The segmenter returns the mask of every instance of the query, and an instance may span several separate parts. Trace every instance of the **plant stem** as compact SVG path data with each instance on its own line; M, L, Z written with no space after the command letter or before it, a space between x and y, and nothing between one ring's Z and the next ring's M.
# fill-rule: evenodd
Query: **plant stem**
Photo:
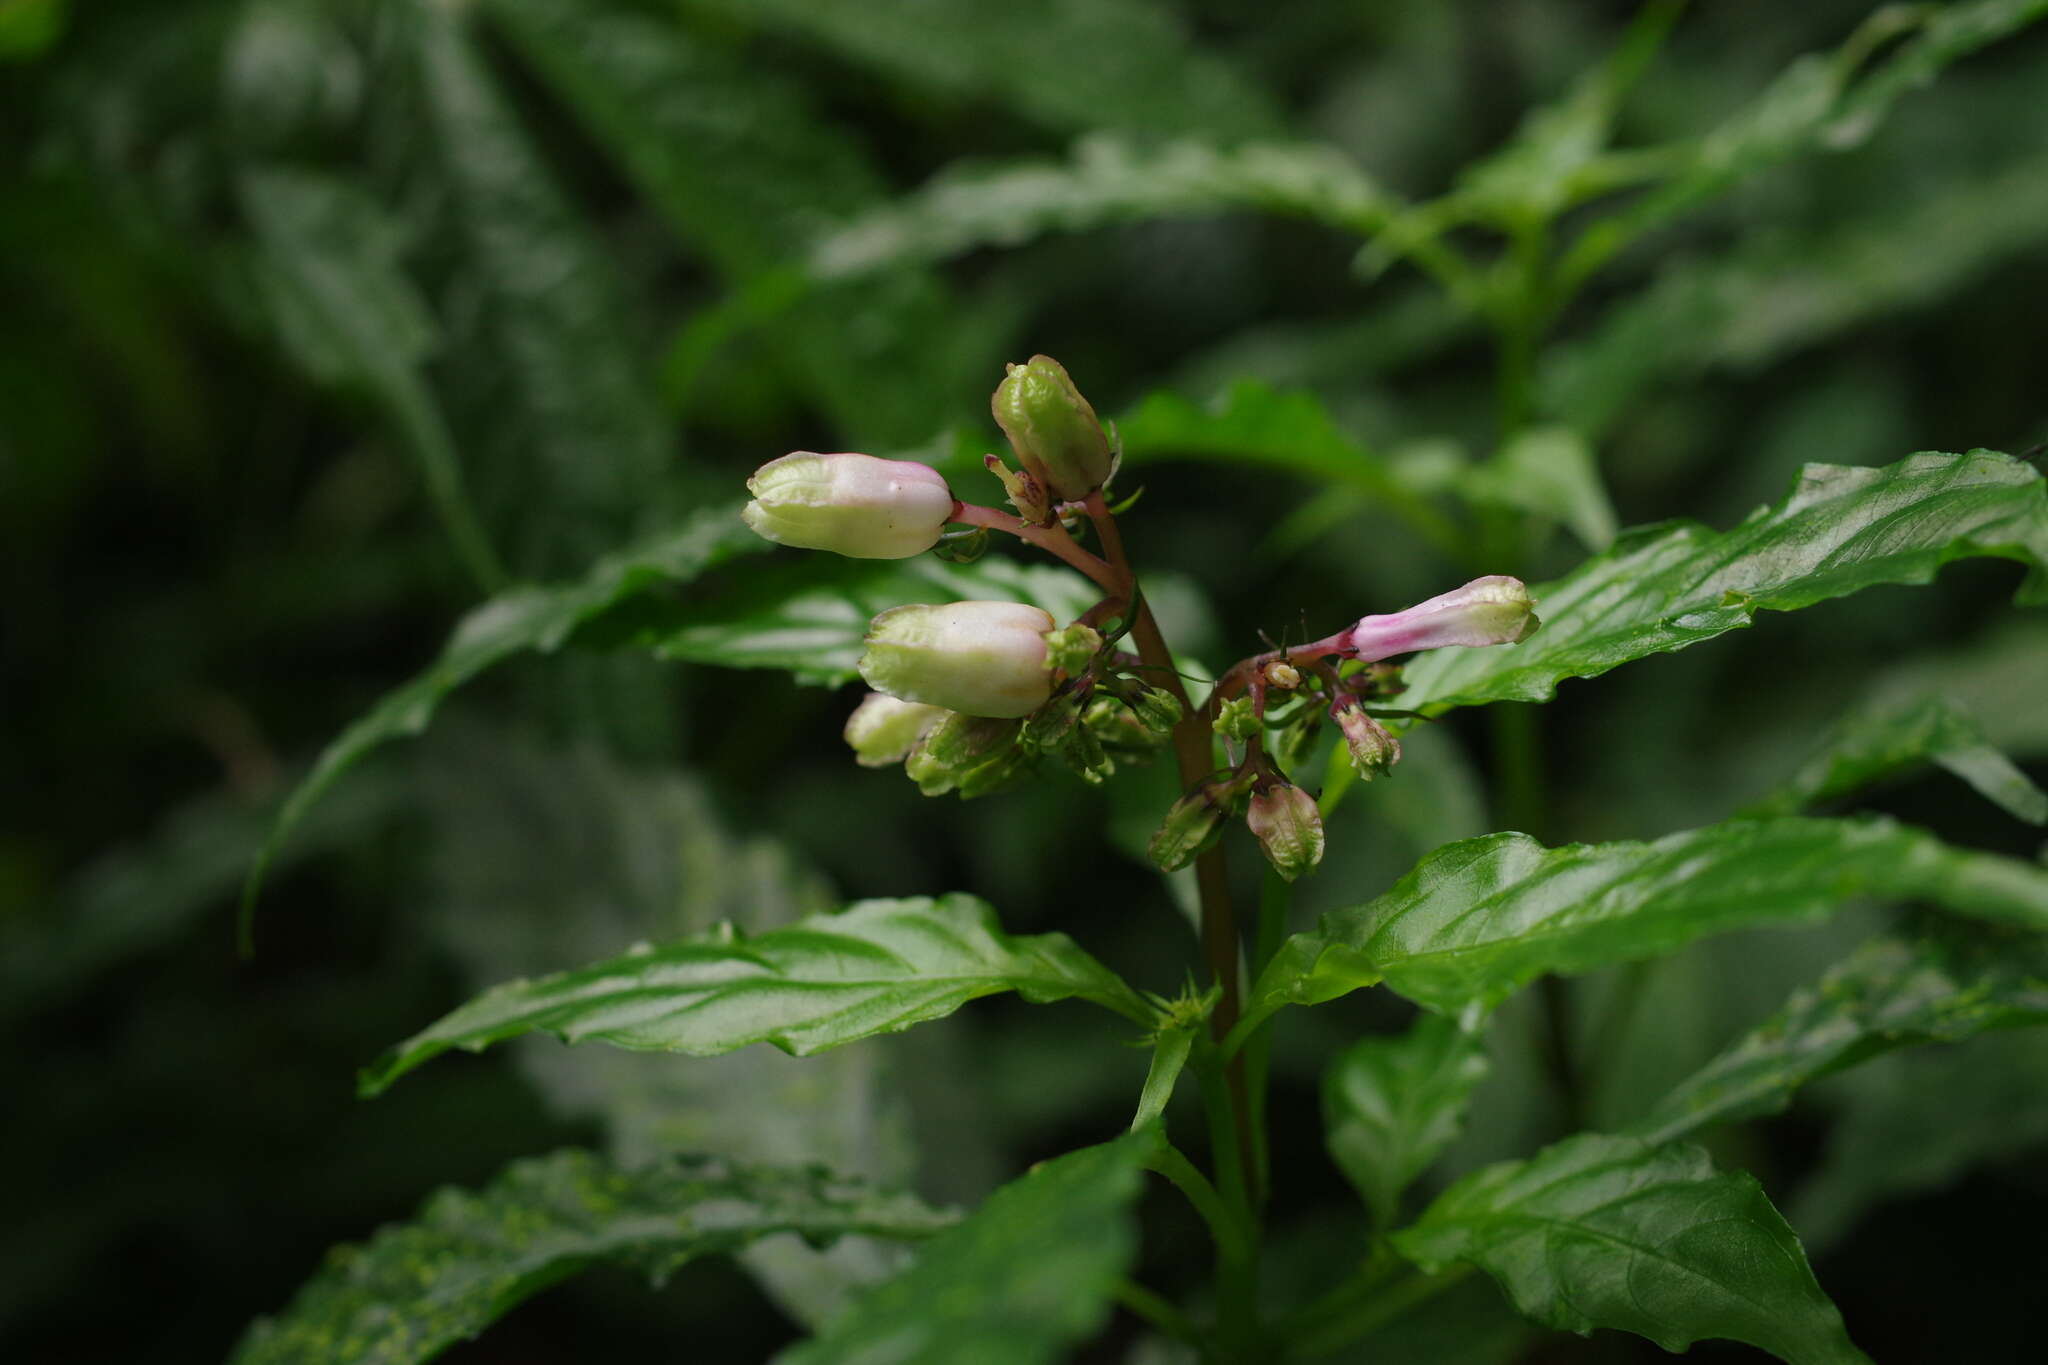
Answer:
M1057 521L1049 526L1039 526L994 508L956 501L950 521L986 527L1014 535L1054 555L1078 570L1112 594L1129 593L1129 576L1127 570L1120 572L1110 564L1081 548Z
M1204 1337L1197 1325L1168 1300L1154 1291L1129 1279L1118 1281L1113 1292L1117 1302L1165 1334L1199 1350L1204 1346Z

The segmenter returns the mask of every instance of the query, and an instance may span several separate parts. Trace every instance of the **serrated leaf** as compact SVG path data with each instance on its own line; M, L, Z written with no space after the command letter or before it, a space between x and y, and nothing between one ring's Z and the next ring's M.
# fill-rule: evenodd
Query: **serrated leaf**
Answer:
M879 203L888 186L860 142L816 105L803 83L668 18L624 8L556 0L489 0L488 12L681 240L703 253L735 292L733 308L748 326L771 329L782 344L764 350L791 383L816 395L844 441L862 448L906 443L928 433L934 395L954 392L996 366L991 322L1003 312L964 305L929 272L898 272L820 291L796 266L812 238L830 223Z
M732 508L702 511L673 531L599 560L579 582L549 587L518 587L473 609L458 624L433 665L393 691L331 742L284 804L247 880L244 906L253 901L269 863L296 825L333 784L371 751L395 738L420 734L448 695L491 667L522 653L554 653L585 627L656 584L681 584L724 559L766 547L741 526Z
M1042 607L1061 621L1073 620L1100 599L1101 591L1071 569L989 556L970 564L951 564L927 555L899 561L854 561L808 553L762 569L717 601L677 609L655 606L635 634L660 658L738 668L771 668L789 672L801 682L833 686L855 678L867 628L876 613L896 605L971 600L1019 601Z
M1404 1035L1366 1038L1340 1053L1324 1074L1322 1092L1325 1139L1332 1158L1365 1200L1379 1229L1391 1229L1397 1221L1402 1193L1461 1132L1470 1095L1490 1071L1483 1022L1424 1013Z
M685 9L707 12L730 22L788 31L907 86L976 105L996 103L1050 127L1083 130L1113 128L1167 135L1203 132L1229 136L1270 136L1280 122L1267 97L1221 60L1192 43L1176 13L1150 0L1061 0L1025 7L990 6L974 0L872 0L857 7L800 0L685 0Z
M1794 610L1880 585L1928 583L1942 565L1960 558L1993 557L2019 561L2030 569L2018 593L2022 604L2048 602L2048 483L2029 465L1987 450L1961 455L1925 453L1879 468L1807 464L1789 497L1720 534L1694 523L1671 523L1629 531L1609 550L1558 581L1532 587L1544 626L1522 644L1487 650L1441 650L1420 655L1408 666L1402 705L1435 711L1502 700L1543 701L1568 677L1593 677L1634 659L1684 648L1749 624L1757 610Z
M1838 1312L1817 1284L1796 1236L1751 1175L1716 1171L1704 1151L1685 1145L1657 1146L1631 1138L1584 1134L1551 1146L1530 1159L1487 1167L1449 1188L1415 1224L1392 1239L1400 1252L1432 1272L1457 1262L1473 1262L1499 1280L1522 1313L1552 1326L1583 1333L1607 1327L1634 1332L1675 1353L1705 1338L1727 1338L1754 1345L1794 1365L1868 1361L1849 1339Z
M633 343L627 287L613 255L559 185L477 51L466 7L411 0L403 7L404 49L415 64L425 126L414 131L433 155L448 218L460 245L458 292L471 304L472 330L455 334L471 363L451 365L452 378L483 389L470 395L468 427L457 426L495 473L489 504L518 529L514 568L525 573L560 574L642 530L664 511L664 482L672 447L655 388L655 367Z
M2036 936L1995 938L1952 933L1915 939L1883 938L1868 944L1813 988L1796 993L1782 1010L1673 1089L1630 1132L1652 1142L1669 1142L1712 1126L1781 1110L1799 1086L1887 1051L1929 1042L1952 1042L1989 1030L2048 1022L2048 944Z
M240 181L240 197L257 236L253 276L269 317L289 353L318 382L354 392L372 402L417 463L431 499L458 552L476 580L488 588L502 584L503 571L469 501L455 444L440 408L420 369L437 335L426 305L398 265L399 232L377 203L352 184L307 172L274 169L248 173Z
M280 1317L255 1323L232 1358L236 1365L295 1365L347 1361L354 1365L403 1365L430 1359L451 1344L472 1337L535 1292L598 1263L629 1264L658 1279L698 1256L736 1252L765 1237L791 1232L819 1241L851 1234L916 1239L939 1233L954 1220L906 1195L886 1194L816 1169L776 1169L685 1157L626 1172L588 1153L571 1150L514 1164L480 1191L443 1190L411 1222L387 1227L365 1244L339 1247Z
M1002 933L992 908L970 895L866 901L753 937L718 932L533 980L517 980L488 991L387 1053L363 1073L360 1090L373 1096L409 1070L454 1046L476 1051L513 1037L544 1030L570 1043L601 1041L628 1048L714 1057L762 1041L800 1056L945 1016L974 998L1012 990L1034 1004L1083 998L1149 1026L1156 1012L1123 981L1060 933L1017 938Z
M1115 1287L1135 1256L1138 1236L1131 1210L1140 1192L1142 1169L1159 1140L1156 1128L1146 1127L1110 1143L1053 1158L998 1191L956 1227L929 1241L909 1270L869 1293L818 1337L777 1356L777 1365L837 1365L857 1360L866 1365L1029 1365L1051 1361L1101 1328Z
M812 269L825 278L845 277L900 263L941 261L982 247L1016 247L1043 235L1090 230L1122 222L1248 210L1307 219L1346 232L1365 234L1376 230L1398 203L1340 150L1316 143L1257 143L1231 148L1184 139L1155 146L1099 132L1079 140L1066 160L1039 159L951 168L902 200L853 218L820 237L811 255Z
M1787 814L1851 793L1889 776L1933 761L2017 818L2036 824L2048 824L2048 795L1988 741L1975 717L1948 698L1936 696L1901 706L1866 706L1844 719L1800 769L1740 813L1751 818Z
M1525 834L1504 833L1452 843L1429 855L1387 893L1365 904L1326 913L1317 928L1291 937L1249 993L1245 1029L1287 1003L1315 1004L1382 981L1399 993L1437 1012L1494 1004L1544 973L1570 974L1667 953L1709 933L1821 919L1852 898L1925 899L1960 914L2048 931L2048 867L1949 846L1926 832L1889 821L1787 818L1719 823L1647 843L1627 842L1547 848Z

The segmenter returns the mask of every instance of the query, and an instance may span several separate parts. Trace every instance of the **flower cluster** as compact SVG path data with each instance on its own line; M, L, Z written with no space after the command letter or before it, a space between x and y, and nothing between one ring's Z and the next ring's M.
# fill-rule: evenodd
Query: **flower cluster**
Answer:
M1325 838L1317 800L1288 778L1328 720L1361 778L1384 774L1402 755L1387 721L1417 718L1383 706L1403 688L1392 657L1420 650L1514 644L1538 626L1530 595L1517 578L1486 576L1398 613L1366 616L1325 639L1251 656L1223 672L1202 708L1191 706L1126 559L1105 492L1119 464L1116 443L1058 361L1036 356L1009 368L991 403L1018 466L987 456L1015 514L957 500L942 474L923 464L850 453L795 452L763 465L750 480L745 524L775 543L871 559L906 558L1002 530L1053 554L1095 581L1105 594L1096 605L1064 625L1038 605L995 600L895 606L872 618L858 668L873 691L848 719L844 736L863 766L901 764L926 794L980 795L1010 784L1051 755L1094 784L1173 739L1186 790L1151 841L1152 858L1164 869L1181 867L1215 844L1232 814L1240 813L1274 869L1291 880L1320 862ZM1100 540L1099 555L1076 539L1091 528ZM1227 765L1214 767L1219 744Z

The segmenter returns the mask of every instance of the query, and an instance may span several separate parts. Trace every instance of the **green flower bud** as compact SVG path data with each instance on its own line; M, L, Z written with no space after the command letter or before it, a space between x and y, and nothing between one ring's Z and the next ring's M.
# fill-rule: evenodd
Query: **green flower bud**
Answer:
M1081 500L1104 484L1114 468L1109 441L1091 405L1077 390L1064 368L1049 356L1035 355L1025 364L1011 364L992 399L992 412L1026 469L1058 498L1070 501Z
M1179 700L1170 692L1161 688L1146 686L1138 689L1132 697L1131 706L1140 722L1150 731L1163 735L1169 733L1184 717L1184 710Z
M957 790L964 800L995 790L1022 772L1025 766L1017 744L1021 722L947 713L924 735L905 761L906 774L917 782L923 795L934 796Z
M747 485L754 498L740 514L749 527L764 538L787 546L824 550L858 559L894 559L912 557L934 547L956 504L945 479L934 468L912 461L885 460L854 453L819 454L799 451L760 466Z
M1220 736L1241 741L1249 740L1261 732L1262 723L1249 696L1241 696L1222 703L1213 727Z
M1375 719L1358 705L1340 705L1332 708L1332 715L1341 730L1349 750L1350 761L1361 779L1370 780L1384 773L1400 760L1401 750L1398 740Z
M1253 795L1249 803L1246 817L1248 828L1258 840L1269 863L1285 879L1290 882L1319 863L1324 851L1324 829L1316 801L1298 786L1278 783Z
M1047 658L1046 635L1054 629L1054 619L1042 609L1018 603L969 601L940 605L906 605L881 612L871 623L858 670L872 688L907 701L921 702L974 716L1014 718L1030 713L1049 700L1054 682Z
M1173 805L1148 846L1149 856L1161 870L1171 872L1184 866L1212 845L1220 836L1223 820L1233 802L1253 779L1251 774L1232 773L1208 779Z
M943 708L902 700L880 693L870 693L856 708L846 723L843 733L862 767L882 767L904 760L927 732L949 714Z

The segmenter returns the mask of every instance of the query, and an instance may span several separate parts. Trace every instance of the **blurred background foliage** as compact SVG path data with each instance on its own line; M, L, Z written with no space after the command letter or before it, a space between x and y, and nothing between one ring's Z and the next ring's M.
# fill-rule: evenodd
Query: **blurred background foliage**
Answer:
M429 733L349 773L287 843L263 901L254 960L234 958L232 901L281 796L325 741L431 659L453 620L498 585L575 578L600 554L731 498L754 465L792 448L978 453L1001 361L1047 351L1146 442L1132 536L1187 649L1214 668L1275 635L1401 604L1459 580L1460 564L1339 470L1323 481L1249 462L1212 402L1293 402L1282 444L1379 456L1419 488L1492 452L1495 360L1478 319L1411 267L1375 271L1340 224L1375 186L1426 199L1500 142L1611 51L1635 6L1519 0L1450 3L816 0L0 0L0 566L6 585L0 988L14 1194L0 1239L0 1338L9 1359L214 1359L342 1241L519 1156L569 1142L819 1160L967 1202L1028 1161L1114 1131L1145 1065L1082 1012L986 1002L944 1025L802 1062L751 1053L710 1063L535 1043L460 1061L359 1104L353 1069L479 987L727 920L762 926L850 897L973 889L1017 932L1060 927L1148 987L1171 989L1193 957L1167 891L1129 854L1167 798L1156 771L1091 792L1064 778L965 806L849 763L837 736L850 694L595 650L517 660L451 697ZM1595 455L1622 526L1685 515L1724 525L1784 491L1802 461L1883 464L1917 449L2025 451L2045 436L2039 345L2048 292L2048 32L1979 51L1813 150L1747 176L1631 245L1563 313L1533 372L1539 418ZM1643 838L1719 818L1790 772L1837 718L1945 693L2037 777L2048 776L2048 623L2010 611L2014 566L1976 561L1565 689L1546 717L1549 839ZM2027 1032L1883 1060L1721 1140L1788 1211L1858 1338L1884 1361L2021 1358L2045 1262L2006 1235L2048 1218L2048 1040ZM1443 1176L1630 1113L1843 954L1874 922L1854 913L1816 930L1717 940L1573 1000L1579 1094L1558 1096L1522 999L1496 1029L1496 1069ZM884 1253L766 1245L735 1267L695 1264L660 1291L606 1272L544 1295L448 1360L545 1363L645 1348L735 1362L765 1356ZM1836 49L1867 6L1730 0L1688 13L1615 119L1624 146L1693 138L1746 108L1801 54ZM1349 803L1300 913L1367 898L1438 842L1491 829L1482 731L1462 716L1413 739L1400 774ZM1346 1040L1402 1020L1393 1002L1361 999L1287 1019L1279 1053L1276 1296L1352 1233L1313 1119L1318 1069ZM2030 856L2038 834L1931 771L1861 800L1964 841ZM1502 1325L1452 1343L1388 1336L1373 1359L1618 1361L1656 1355L1633 1338L1547 1338ZM1199 1281L1198 1236L1170 1198L1148 1201L1147 1281ZM1569 496L1526 567L1556 573L1612 524ZM1471 1321L1501 1322L1492 1289L1472 1286ZM730 570L691 590L715 606L739 581ZM1123 1318L1099 1358L1120 1359L1139 1333Z

